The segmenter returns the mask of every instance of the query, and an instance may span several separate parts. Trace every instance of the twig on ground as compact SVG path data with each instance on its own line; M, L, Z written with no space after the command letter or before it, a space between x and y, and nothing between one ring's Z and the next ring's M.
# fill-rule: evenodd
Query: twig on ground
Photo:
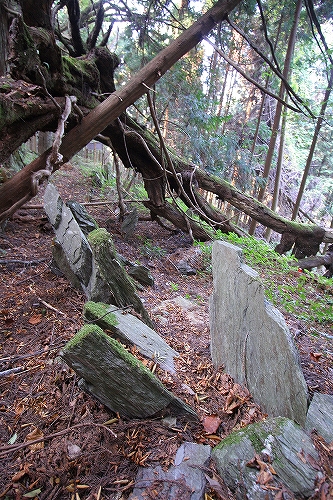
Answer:
M70 432L75 429L86 426L91 426L103 429L110 433L113 437L117 438L117 436L112 430L105 426L106 425L91 422L85 423L77 424L71 427L42 437L35 440L27 441L29 442L19 444L0 447L0 457L7 456L8 453L17 451L17 450L25 448L37 443L49 440L66 434Z

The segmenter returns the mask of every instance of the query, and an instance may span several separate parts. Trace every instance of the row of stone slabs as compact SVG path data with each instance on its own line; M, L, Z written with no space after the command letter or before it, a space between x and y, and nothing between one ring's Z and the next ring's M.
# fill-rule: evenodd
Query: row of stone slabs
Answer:
M305 423L320 430L328 438L332 429L332 402L329 398L323 401L324 395L318 395L320 402L310 406L315 409L307 415L307 391L295 346L281 314L265 301L263 289L255 272L242 263L241 250L227 243L217 242L213 248L213 266L214 286L210 304L211 342L213 363L217 366L223 365L236 381L247 386L255 399L270 416L283 415L290 418L274 418L248 428L225 439L213 452L219 471L229 485L240 494L253 492L253 498L261 498L256 477L246 466L245 457L250 458L259 451L250 438L255 436L254 442L269 453L274 449L278 473L292 491L305 495L312 491L319 470L299 459L299 442L303 443L301 451L316 460L316 452L310 439L294 422ZM109 408L131 418L137 418L166 413L196 418L195 411L164 388L160 381L119 343L105 334L102 327L127 344L135 344L142 355L155 360L165 370L174 372L173 358L179 354L170 348L155 332L130 314L124 314L114 306L87 302L84 315L93 323L85 326L65 347L61 356L81 377L81 387L95 396ZM145 492L157 475L162 483L172 485L165 498L200 498L206 481L201 470L210 455L210 447L186 443L178 450L174 466L166 473L161 470L142 471L141 478L132 496L133 500ZM67 216L71 223L62 234L69 239L69 247L73 250L87 241L79 228L73 229L74 220L70 210ZM80 278L74 254L67 264L75 264L72 270L75 276ZM59 193L52 192L53 199L59 209ZM62 203L62 209L55 218L55 223L65 216ZM283 447L288 453L280 453Z
M325 395L315 395L308 414L303 414L304 403L300 406L299 397L307 399L306 385L301 376L292 376L289 370L301 369L296 349L282 317L263 299L255 272L241 263L241 251L229 244L220 243L214 244L213 257L214 288L210 306L211 312L211 327L215 328L214 342L217 343L218 322L230 321L229 315L225 315L228 294L238 297L234 306L238 313L230 331L239 331L243 341L239 348L243 362L230 366L229 373L234 371L235 378L251 387L251 346L249 330L265 336L268 348L267 357L274 353L274 362L262 360L262 352L257 349L256 360L262 370L268 371L271 382L276 384L273 394L273 407L271 397L265 399L266 383L258 396L270 410L269 414L276 416L233 433L211 452L210 447L185 442L176 454L174 466L165 472L160 466L140 469L131 499L144 498L148 490L156 488L157 483L162 484L161 498L176 499L180 496L194 500L204 498L207 476L204 471L211 457L215 462L219 473L229 487L238 495L246 494L248 499L274 498L273 492L282 485L294 494L309 496L314 492L316 482L322 476L318 455L308 434L294 422L296 414L309 433L315 427L328 442L333 440L333 397ZM156 333L131 314L125 314L114 306L89 302L85 306L85 316L92 323L86 326L65 346L62 355L65 360L82 378L81 387L91 393L112 410L132 418L145 417L158 414L184 415L188 418L196 418L195 411L164 388L158 379L117 342L104 333L103 328L126 344L134 344L143 355L157 362L166 371L174 372L174 358L179 354L167 345ZM269 455L267 470L270 491L258 483L258 473L246 465L256 456L262 456L262 452ZM220 280L215 280L219 272L224 277L232 275L232 258L238 279L224 279L224 293L221 297ZM284 391L281 396L287 401L283 408L277 406L275 398L279 398L281 387ZM256 310L256 329L249 315L256 303ZM290 378L289 389L283 387L283 377L287 374ZM220 351L225 338L219 338L216 350ZM227 266L228 273L221 263L221 250ZM278 386L273 369L274 365L279 377ZM225 306L220 309L215 306L218 301ZM216 356L215 364L220 365L222 360ZM245 297L246 288L251 288L251 293ZM277 355L280 351L283 357L283 364ZM265 307L258 307L259 298ZM273 346L274 342L279 342L279 348ZM249 282L249 287L244 286L244 280ZM253 387L258 387L258 376ZM290 418L275 417L282 414ZM266 332L257 325L264 325ZM274 470L274 477L269 470Z
M296 347L282 315L269 303L265 300L263 287L254 271L241 262L241 250L227 243L215 242L213 246L213 292L210 302L211 354L215 366L224 366L226 371L239 383L247 387L257 403L269 416L284 416L304 425L308 406L308 394ZM91 392L113 410L134 418L146 417L155 414L146 401L150 398L147 390L150 384L154 395L153 399L157 397L155 386L161 384L148 370L141 370L141 363L102 331L103 327L128 344L135 345L143 355L154 359L164 369L174 371L173 358L179 354L169 347L157 333L135 317L112 306L88 302L85 307L85 315L90 322L68 343L63 352L64 359L85 381ZM137 380L133 386L130 382L130 376ZM120 397L115 398L115 391L120 391ZM165 397L165 391L161 389L161 397ZM147 406L144 410L145 398Z

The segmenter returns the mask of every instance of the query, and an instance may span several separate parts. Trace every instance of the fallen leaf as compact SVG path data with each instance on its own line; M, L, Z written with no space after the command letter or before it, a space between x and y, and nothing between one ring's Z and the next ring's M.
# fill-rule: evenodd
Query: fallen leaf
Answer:
M9 441L8 439L8 444L12 445L13 444L16 442L18 436L16 432L10 437Z
M217 415L208 415L210 416L206 416L203 420L203 426L205 430L208 434L214 434L217 430L222 421Z
M310 352L310 357L312 361L314 361L318 362L322 355L322 353L318 352Z
M39 324L42 320L42 315L40 314L35 314L30 317L28 322L33 325L35 325Z
M44 435L42 431L36 427L34 427L32 431L28 434L26 436L25 441L35 441L35 440L43 438ZM31 451L35 451L44 448L44 443L45 442L41 441L37 443L33 443L30 447Z
M254 457L247 462L246 465L246 466L251 468L255 468L259 469L260 468L257 459L258 461L258 455L254 455L256 456Z
M25 465L24 468L12 476L11 480L15 483L19 481L23 476L29 472L29 465Z
M258 475L257 479L257 483L261 485L265 485L273 480L273 477L269 470L261 470Z
M205 476L210 488L211 489L217 494L221 495L222 498L225 498L225 491L221 484L218 480L214 474L212 479L208 474L205 474Z
M321 469L320 465L318 463L315 459L314 457L313 457L309 454L307 454L306 459L309 464L316 470L320 471Z
M41 489L39 488L35 490L34 490L23 495L23 497L28 498L34 498L41 493Z

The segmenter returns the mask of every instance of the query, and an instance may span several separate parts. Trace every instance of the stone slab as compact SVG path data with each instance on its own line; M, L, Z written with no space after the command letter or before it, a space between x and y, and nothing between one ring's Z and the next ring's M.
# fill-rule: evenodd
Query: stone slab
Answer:
M69 266L71 270L79 281L86 294L89 287L90 278L93 271L93 258L91 249L87 240L73 214L69 207L65 205L56 188L52 183L48 183L44 196L44 209L55 232L57 240L63 251Z
M132 493L129 497L129 500L146 500L150 498L149 491L153 490L158 493L158 497L153 498L173 500L204 500L205 496L206 480L202 467L207 467L211 454L211 450L210 446L187 442L181 445L176 454L174 464L166 471L160 466L146 468L140 467L137 475L134 489Z
M265 484L260 484L259 470L246 465L257 455L263 464L269 462L276 474L271 473L271 479L267 484L273 487L279 488L284 485L295 494L303 495L307 497L313 494L315 490L317 477L322 477L319 465L320 459L311 439L296 423L289 419L281 417L279 418L271 418L261 422L248 425L244 429L236 431L221 441L219 445L215 447L212 453L212 458L216 465L218 472L232 491L236 492L239 498L246 498L250 500L271 500L275 498L276 490L265 490ZM264 454L267 458L264 463ZM267 466L268 471L272 470Z
M193 409L166 389L160 380L137 359L123 347L120 343L106 335L98 325L85 325L63 348L61 355L65 361L82 379L80 387L93 395L106 406L113 411L129 418L144 418L159 415L183 415L196 421L197 417Z
M84 307L84 314L88 320L93 321L101 327L111 332L114 337L118 338L126 344L135 345L141 354L158 363L161 368L171 373L175 373L174 358L179 356L179 353L173 349L152 329L136 317L114 306L101 303L87 302ZM117 320L116 325L107 313L110 312Z
M301 367L298 352L290 332L281 313L265 299L264 290L257 273L243 262L241 249L227 242L217 241L213 244L212 262L213 266L213 293L210 300L211 351L214 366L224 366L226 371L239 383L247 387L258 404L271 416L284 416L290 418L303 425L305 424L308 398L307 387Z
M331 443L333 440L333 395L314 393L313 398L309 407L308 413L306 419L305 429L309 432L312 432L312 430L316 430L320 436L324 438L327 443Z

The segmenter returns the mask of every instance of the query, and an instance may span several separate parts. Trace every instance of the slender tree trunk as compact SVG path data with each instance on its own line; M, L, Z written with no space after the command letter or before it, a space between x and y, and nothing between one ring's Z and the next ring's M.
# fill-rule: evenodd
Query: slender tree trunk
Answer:
M260 188L258 196L258 201L262 201L265 193L273 158L280 122L283 107L282 102L278 101L277 104L272 133L263 173L264 185ZM287 80L289 73L295 45L297 28L302 7L302 0L298 0L294 17L293 27L290 34L285 62L283 71L283 75ZM254 234L256 226L256 221L253 220L250 227L249 234ZM279 97L283 98L285 91L285 87L283 82L281 82Z
M279 199L281 179L283 162L284 151L285 141L285 136L287 116L285 111L282 120L281 132L280 136L279 151L276 170L275 178L274 189L271 207L272 211L277 211ZM265 233L265 237L268 242L271 236L272 230L271 228L267 228ZM285 101L288 102L288 96L286 96Z
M307 179L311 165L320 130L323 122L329 98L332 90L333 84L333 67L331 70L329 82L325 93L324 100L322 104L320 114L317 121L312 141L302 179L297 198L295 203L294 208L292 215L292 220L296 219L299 209L301 200L303 195Z
M252 163L255 149L258 138L260 127L261 122L266 99L266 95L264 94L263 93L260 108L259 110L257 123L255 132L251 148L251 151L250 164ZM284 10L280 18L277 33L275 39L274 47L274 51L276 50L281 31L281 29L284 19ZM268 88L270 78L269 74L266 78L265 84L265 88Z

